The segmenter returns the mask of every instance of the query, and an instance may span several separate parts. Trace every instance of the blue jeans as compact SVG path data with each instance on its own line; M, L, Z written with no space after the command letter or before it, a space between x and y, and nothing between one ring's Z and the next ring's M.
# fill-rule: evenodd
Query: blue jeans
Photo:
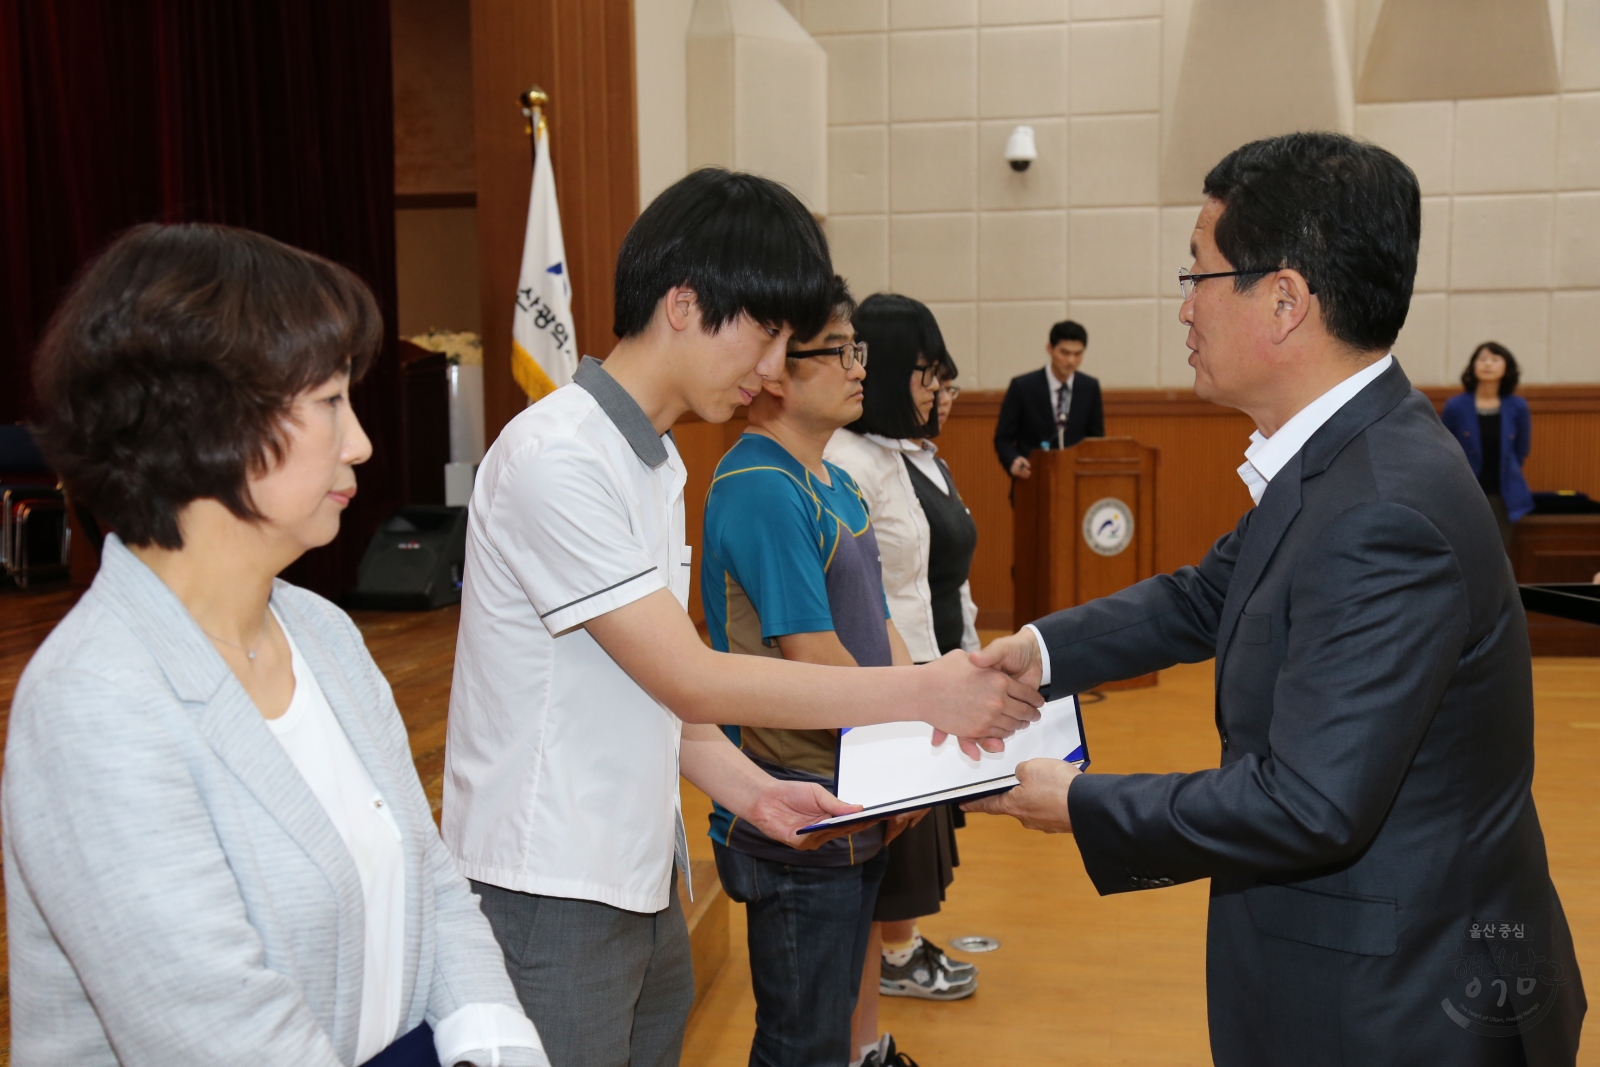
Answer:
M749 951L757 1024L749 1061L750 1067L844 1067L854 1058L850 1033L877 894L887 860L887 849L863 864L846 867L819 867L784 864L755 857L713 844L720 878L729 898L747 905Z

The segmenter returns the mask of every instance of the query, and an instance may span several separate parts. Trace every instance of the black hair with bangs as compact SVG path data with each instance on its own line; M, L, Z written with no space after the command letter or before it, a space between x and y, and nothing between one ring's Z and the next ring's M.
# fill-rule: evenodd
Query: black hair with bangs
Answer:
M645 332L662 297L676 285L695 291L704 328L713 334L745 313L764 326L791 326L796 336L812 337L829 322L834 274L826 240L816 220L793 193L779 183L755 175L705 167L686 176L657 196L630 228L619 250L614 285L614 334L623 339Z
M921 419L911 398L910 379L919 358L942 369L953 366L937 323L930 310L920 302L900 294L877 293L860 302L853 320L857 340L868 343L868 361L861 418L846 428L854 432L893 438L923 438L937 436L939 429L937 401L925 421Z

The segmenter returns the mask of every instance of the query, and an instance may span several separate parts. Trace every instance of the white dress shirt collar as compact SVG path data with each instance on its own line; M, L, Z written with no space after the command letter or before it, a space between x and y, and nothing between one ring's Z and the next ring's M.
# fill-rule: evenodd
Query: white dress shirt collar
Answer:
M1246 460L1236 471L1248 488L1254 503L1259 504L1271 480L1326 422L1370 383L1388 369L1394 362L1391 353L1340 382L1302 409L1269 438L1256 431L1251 434L1251 443L1245 453Z
M1252 434L1250 447L1246 450L1246 462L1238 468L1238 473L1250 491L1254 503L1259 504L1270 481L1306 443L1312 435L1347 403L1394 363L1391 353L1336 385L1297 413L1270 438L1263 437L1258 430ZM1041 687L1051 682L1050 655L1041 633L1031 623L1023 628L1031 631L1038 646L1042 670Z
M1052 407L1056 404L1056 394L1063 383L1071 390L1075 376L1075 371L1068 375L1064 383L1054 374L1052 364L1047 362L1044 369L1047 377Z
M938 448L932 441L927 439L891 438L871 433L861 435L866 439L886 449L914 454L919 452L936 453Z

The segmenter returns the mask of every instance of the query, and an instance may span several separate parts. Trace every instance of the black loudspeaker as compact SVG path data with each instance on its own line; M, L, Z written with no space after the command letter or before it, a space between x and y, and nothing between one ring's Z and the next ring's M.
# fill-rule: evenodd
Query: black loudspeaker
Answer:
M468 516L467 508L430 505L407 505L382 524L367 548L359 569L357 587L343 598L345 607L393 610L429 610L460 602Z

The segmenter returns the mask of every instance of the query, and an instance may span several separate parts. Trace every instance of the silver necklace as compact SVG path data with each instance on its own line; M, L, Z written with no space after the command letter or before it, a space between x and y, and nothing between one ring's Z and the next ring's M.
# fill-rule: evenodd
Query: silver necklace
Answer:
M206 631L202 631L209 639L236 649L245 653L248 660L253 661L257 658L257 653L265 640L267 632L264 624L262 634L254 649L243 646L216 636Z

